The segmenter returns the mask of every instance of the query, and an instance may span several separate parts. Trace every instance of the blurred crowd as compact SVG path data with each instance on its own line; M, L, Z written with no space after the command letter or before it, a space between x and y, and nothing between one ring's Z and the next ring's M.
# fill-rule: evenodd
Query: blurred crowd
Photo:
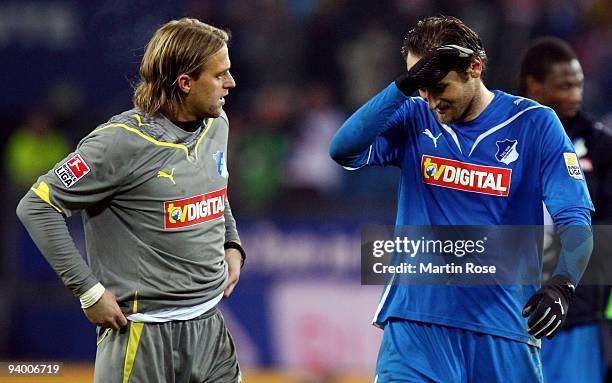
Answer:
M458 16L478 31L484 42L489 60L486 81L490 87L515 93L521 52L531 39L543 35L554 35L569 41L577 51L586 76L585 105L588 113L598 119L611 119L612 74L607 63L612 59L612 3L605 0L406 0L367 1L329 0L189 1L151 6L130 2L102 1L74 8L75 4L54 2L56 23L39 32L56 36L52 46L37 46L34 32L6 33L4 41L0 38L0 49L7 51L19 49L26 58L29 50L76 50L91 45L87 38L95 39L100 52L82 52L80 69L89 79L89 83L79 82L67 64L50 67L44 78L53 77L54 81L43 81L34 102L0 102L0 109L5 117L5 128L2 132L7 176L16 192L22 193L43 170L51 166L84 135L113 114L130 107L131 86L137 78L137 69L144 42L153 30L168 19L189 15L230 30L233 34L230 51L232 70L238 86L230 95L226 106L231 126L229 157L231 179L230 198L240 216L325 216L352 217L367 214L393 219L397 172L390 170L376 177L376 182L363 182L371 176L368 170L351 174L344 171L329 160L327 150L329 141L342 122L353 110L386 85L405 68L399 49L403 36L417 20L427 15L444 14ZM24 12L36 18L37 6L7 2L0 18L0 30L25 29L12 23L9 13ZM28 44L10 40L29 35ZM35 65L28 69L35 72L49 67ZM363 196L373 203L363 206ZM114 22L116 27L104 28Z

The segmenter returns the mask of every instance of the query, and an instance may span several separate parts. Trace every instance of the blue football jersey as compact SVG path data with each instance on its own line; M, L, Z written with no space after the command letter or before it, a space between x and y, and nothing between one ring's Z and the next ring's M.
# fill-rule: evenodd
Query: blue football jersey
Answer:
M401 169L396 225L543 225L543 200L553 216L567 208L593 208L574 149L554 111L531 100L494 90L494 99L476 119L467 123L443 124L439 123L425 101L418 97L408 98L394 114L383 131L366 152L351 161L350 166L356 168L367 165L396 166ZM391 317L451 326L504 337L533 344L537 342L527 334L526 319L521 316L522 307L539 286L530 285L443 286L437 285L386 285L373 322L382 326ZM541 251L534 247L532 253L519 256L541 257Z

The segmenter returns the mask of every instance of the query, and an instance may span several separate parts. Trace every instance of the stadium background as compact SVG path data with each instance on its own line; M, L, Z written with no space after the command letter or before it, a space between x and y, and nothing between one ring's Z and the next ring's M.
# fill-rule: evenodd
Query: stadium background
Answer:
M94 330L82 314L76 299L64 288L33 245L14 214L17 201L38 176L71 150L81 137L114 114L130 107L131 85L136 81L139 62L144 46L156 28L168 20L190 15L233 32L230 55L237 88L230 93L226 107L231 123L229 161L231 178L229 194L249 260L233 297L221 306L238 344L240 358L248 382L370 382L381 332L368 325L381 289L359 285L359 240L361 224L394 222L396 173L393 169L345 173L327 157L329 139L347 115L370 96L390 82L404 67L399 51L403 34L422 16L444 14L460 17L482 36L489 58L486 82L492 88L515 92L521 51L532 38L549 33L568 40L575 48L585 71L585 110L596 118L612 121L612 3L608 0L435 0L340 1L334 0L131 1L3 1L0 5L0 82L5 90L0 102L0 144L2 159L0 190L6 211L0 217L2 256L0 260L0 360L64 360L69 369L62 381L74 381L89 376L95 349ZM81 249L84 241L79 216L69 221L72 232Z

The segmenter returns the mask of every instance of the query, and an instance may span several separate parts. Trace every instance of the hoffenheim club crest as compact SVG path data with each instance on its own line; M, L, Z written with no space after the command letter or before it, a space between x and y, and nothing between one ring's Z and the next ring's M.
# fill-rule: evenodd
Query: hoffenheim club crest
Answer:
M517 148L518 140L513 140L506 139L502 141L496 141L496 143L498 150L495 156L497 160L507 165L513 162L518 159L519 155Z
M218 151L213 154L213 158L215 159L216 163L217 173L221 176L227 178L228 173L226 165L224 158L224 152L220 151Z

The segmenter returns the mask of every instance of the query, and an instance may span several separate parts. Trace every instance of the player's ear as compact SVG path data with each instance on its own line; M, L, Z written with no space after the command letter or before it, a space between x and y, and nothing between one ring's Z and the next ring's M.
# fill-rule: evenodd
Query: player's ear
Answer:
M181 74L177 79L177 84L180 90L186 94L190 93L191 85L191 80L192 80L190 76L186 74Z
M468 69L468 74L473 78L479 78L481 77L484 70L484 64L481 58L479 57L475 57L470 64L469 68Z

